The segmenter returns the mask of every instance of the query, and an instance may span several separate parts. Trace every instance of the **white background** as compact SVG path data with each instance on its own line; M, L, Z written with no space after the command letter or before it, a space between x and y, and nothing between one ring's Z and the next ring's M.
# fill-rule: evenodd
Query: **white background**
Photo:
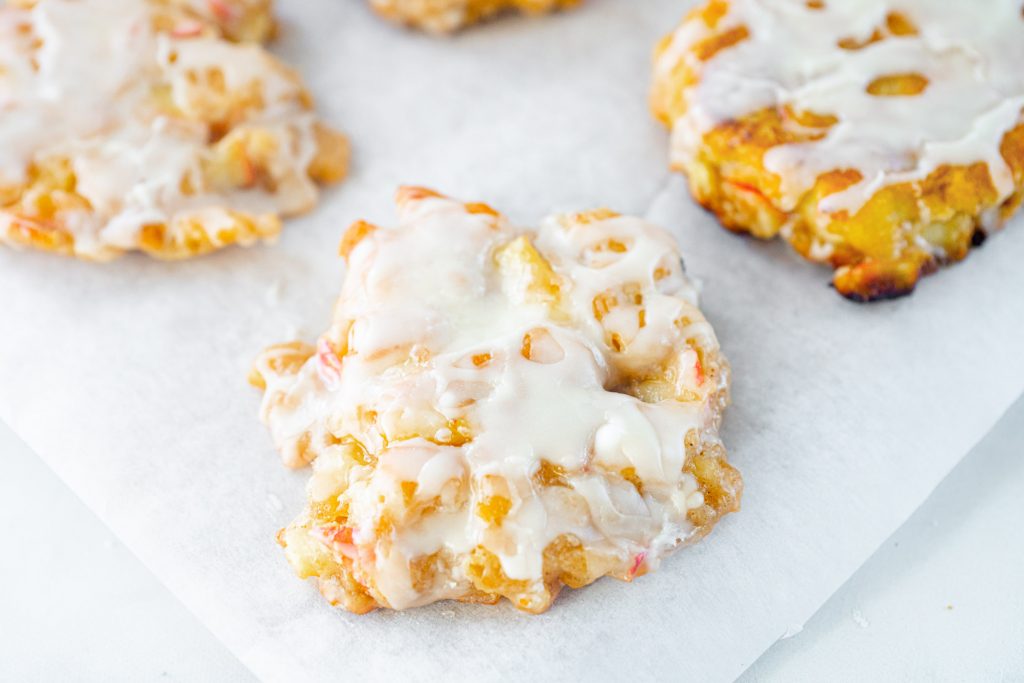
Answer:
M476 673L503 654L520 663L531 637L533 663L548 666L572 658L578 664L671 673L696 663L706 671L739 671L750 659L724 659L737 643L757 651L812 612L915 507L1024 386L1024 359L1014 342L1024 338L1024 273L1019 263L1024 231L1010 228L965 263L929 280L911 300L854 308L825 289L826 272L801 262L781 244L760 244L726 235L690 203L680 178L665 182L665 135L646 112L650 45L679 18L679 0L602 0L534 24L500 22L447 44L395 31L370 16L363 3L306 0L280 6L288 14L278 49L307 76L326 116L351 134L357 151L352 177L306 220L293 222L275 249L239 250L173 267L130 258L107 270L32 254L0 253L8 325L0 336L4 414L191 607L253 665L293 674L296 665L364 678L371 664L420 672L458 664ZM263 493L276 490L294 511L304 476L283 473L255 416L256 394L242 389L248 357L291 325L322 323L340 273L333 248L342 225L357 217L390 221L390 188L409 180L491 203L531 222L548 210L606 204L630 213L649 213L677 231L694 274L706 281L705 308L725 342L736 372L736 400L725 425L731 453L749 480L744 510L716 531L714 543L700 544L627 593L606 582L567 596L557 615L517 621L519 651L494 636L501 613L453 622L438 609L360 620L330 611L266 549L286 514L269 507ZM782 644L750 674L765 679L905 678L982 679L1021 677L1021 483L1018 428L997 451L973 456L930 504L802 634ZM243 670L30 454L12 452L0 486L0 513L7 516L0 565L0 680L244 679ZM442 664L437 627L464 640L458 657ZM767 316L762 291L767 283L780 309ZM804 366L824 369L797 384L789 380ZM275 281L286 284L275 307L265 300Z
M1024 681L1024 508L1024 398L1014 406L990 435L954 470L928 501L795 636L779 642L748 670L745 681L898 680ZM0 514L6 533L0 571L0 680L148 681L173 680L251 681L254 677L126 550L91 512L7 428L0 423L0 457L8 466L0 485Z

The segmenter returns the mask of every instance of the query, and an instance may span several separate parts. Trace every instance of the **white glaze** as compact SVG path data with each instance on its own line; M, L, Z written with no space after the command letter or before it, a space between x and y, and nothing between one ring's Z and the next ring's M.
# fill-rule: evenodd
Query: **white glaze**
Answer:
M716 125L765 108L789 105L795 110L835 115L840 121L819 141L773 147L765 156L765 166L783 178L781 209L791 211L820 174L834 169L857 169L864 180L821 202L824 211L856 210L882 186L922 178L943 164L987 163L1001 202L1014 190L1010 171L998 150L1003 135L1022 120L1024 101L1024 22L1020 0L951 1L947 0L826 0L824 9L809 9L803 0L730 0L728 13L712 32L699 18L683 23L656 65L662 77L683 59L699 76L699 83L686 94L687 111L673 126L673 161L684 167L694 156L704 133ZM930 81L925 91L916 96L886 97L870 95L865 88L878 77L918 72ZM867 40L892 11L904 14L919 30L919 35L892 36L857 50L839 48L840 39ZM750 36L701 63L688 49L711 34L746 25Z
M457 595L466 589L461 567L443 591L418 594L410 584L409 561L445 549L460 558L480 544L498 556L506 576L540 585L544 547L561 534L572 533L588 548L616 558L617 570L625 576L638 557L653 569L663 554L693 533L686 512L704 503L693 477L683 472L685 435L691 430L714 442L725 375L711 383L691 372L683 379L694 400L648 403L609 389L618 380L640 370L653 371L679 353L682 367L693 369L698 356L683 340L695 337L709 352L718 348L713 332L696 307L696 293L684 275L673 239L663 230L636 218L618 217L567 229L559 216L547 219L537 231L523 231L487 214L469 215L460 203L442 197L404 203L397 229L379 228L355 247L335 314L335 327L320 341L321 356L347 338L350 352L339 360L314 356L296 374L275 374L266 363L257 366L267 383L262 415L288 462L299 465L297 446L308 431L319 454L309 494L316 501L344 490L355 545L372 547L381 510L403 510L400 482L417 482L416 501L448 495L449 503L413 526L396 522L393 543L377 544L374 561L360 564L392 608L403 608ZM496 267L496 252L524 233L551 264L562 283L563 300L555 306L526 300L529 282ZM593 296L626 283L639 283L645 296L646 324L641 329L605 317L606 328L593 316ZM476 515L477 503L491 494L490 475L503 480L513 507L498 529ZM326 433L352 434L379 456L377 468L353 466L330 441ZM414 422L419 433L445 443L456 419L470 425L473 439L459 448L401 435ZM532 479L543 459L566 470L569 487L539 487ZM593 246L611 238L630 246L628 252L601 256L596 266ZM608 330L619 331L630 343L624 353L612 353L603 342ZM644 495L617 474L629 466L644 481ZM524 334L537 328L534 359L521 353ZM376 410L380 427L359 422L360 410ZM479 368L470 359L486 352L493 360ZM455 496L459 481L469 485L468 498ZM684 316L692 322L682 329L673 323ZM669 274L654 281L659 267Z
M76 191L87 199L93 209L64 214L61 222L74 236L76 254L100 259L137 245L140 228L147 223L167 223L198 216L209 223L211 232L230 218L229 209L240 209L257 216L295 213L311 207L317 190L305 171L315 153L314 120L304 104L301 83L260 46L232 44L215 36L215 29L179 9L146 0L41 0L31 9L0 7L0 187L24 182L29 163L49 158L69 158L78 180ZM258 128L272 133L278 144L273 171L277 186L273 191L257 188L224 192L204 185L203 165L215 155L210 139L208 107L201 99L209 91L191 79L211 68L221 69L229 93L255 88L262 105L248 110L232 129ZM158 110L154 90L166 86L180 114L172 119ZM156 14L177 16L181 31L155 32L152 23ZM0 210L0 237L13 217ZM186 196L180 186L186 177L198 192Z

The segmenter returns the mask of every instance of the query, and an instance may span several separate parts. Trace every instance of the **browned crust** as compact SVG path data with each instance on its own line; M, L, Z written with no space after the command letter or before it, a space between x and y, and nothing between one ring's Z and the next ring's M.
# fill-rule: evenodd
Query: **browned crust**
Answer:
M71 225L94 208L86 197L77 192L79 181L67 157L34 158L26 170L26 179L17 183L0 186L0 242L59 254L106 261L122 254L124 248L108 246L87 255L78 251ZM211 99L219 103L200 112L210 130L209 157L204 162L200 177L183 182L182 193L191 194L201 190L191 185L200 183L204 190L221 192L254 188L273 190L282 179L275 176L277 144L271 132L256 125L244 125L248 111L259 104L240 91L233 99L218 91ZM233 244L246 245L276 237L282 228L280 216L217 207L211 202L209 209L219 210L214 222L205 220L202 212L177 214L169 222L144 225L134 248L158 259L175 260L203 255ZM271 38L273 26L270 0L208 0L197 9L182 0L153 0L153 30L170 33L183 23L214 36L237 42L259 42ZM341 181L347 172L349 153L347 137L318 122L313 129L315 152L305 172L316 183L326 185ZM179 111L166 96L167 84L154 88L153 111L172 118L193 119L197 114ZM312 108L311 98L300 86L297 96L299 107ZM35 0L20 0L17 6L31 8Z
M606 557L585 549L579 539L567 534L554 539L544 550L542 589L528 582L510 579L503 571L499 559L480 545L463 561L462 569L469 581L457 601L496 605L503 597L519 610L535 614L547 611L563 587L581 588L606 575L628 582L648 571L644 556L637 556L628 571L622 571L620 558ZM335 529L346 541L348 510L336 495L324 501L311 501L301 522L280 531L277 541L287 549L291 538L302 557L300 577L315 577L322 594L333 604L358 614L390 606L353 558L310 543L310 533L315 529ZM706 536L725 515L739 510L743 487L741 474L728 462L726 450L717 439L693 429L684 438L685 457L682 471L693 477L704 502L686 515L693 528L683 544L691 544ZM288 385L318 349L301 342L290 342L269 347L257 360L248 380L263 392L271 385ZM706 398L716 429L729 399L729 365L716 348L705 347L700 340L686 340L697 352L706 387L711 387ZM455 559L443 551L414 559L411 567L414 583L427 588L434 582L448 580ZM659 401L671 397L665 393L671 382L658 382L660 370L652 367L649 376L636 377L613 389L644 400ZM340 250L345 259L379 228L364 221L355 221L342 238ZM564 470L544 461L533 479L535 486L554 489L567 486ZM296 439L294 457L287 458L290 463L307 464L316 458L318 446L311 430ZM403 187L395 194L398 205L444 196L424 187ZM350 444L346 455L361 464L373 463L374 457L348 435L332 436L333 442ZM618 216L608 209L566 215L565 220L579 226ZM477 514L499 524L508 507L489 498ZM324 338L329 339L329 350L342 358L347 352L345 331L332 329ZM462 204L467 213L501 216L487 204L472 202ZM394 521L384 517L377 528L377 536L385 540ZM295 397L280 393L266 396L272 406L285 404ZM617 474L640 490L644 483L627 469ZM415 509L408 514L420 514L425 510Z
M832 284L837 292L854 301L869 302L911 294L920 278L963 258L984 240L987 228L1001 224L1017 211L1024 196L1024 111L1019 124L1004 135L999 151L1012 172L1017 191L1000 202L986 163L942 166L921 180L891 185L880 190L853 215L824 213L819 202L861 179L859 172L839 168L820 175L814 187L802 197L792 211L781 205L781 178L764 168L763 155L774 146L813 141L838 121L831 115L778 108L761 110L721 124L706 133L693 160L676 168L687 176L693 196L728 229L766 239L781 236L807 259L827 263L834 269ZM684 59L673 68L655 79L651 97L652 112L669 127L687 111L687 93L700 77ZM703 21L713 34L690 50L700 60L706 60L746 38L746 34L734 28L716 30L729 9L727 0L711 0L692 12L685 21ZM898 74L874 85L881 96L912 95L923 86L917 74ZM906 17L893 12L870 42L917 31ZM666 50L672 38L667 36L656 50L656 57ZM827 256L814 247L829 244ZM851 45L846 49L858 49L864 45Z
M574 7L584 0L370 0L371 7L382 17L403 25L436 34L447 34L510 11L518 11L533 15Z

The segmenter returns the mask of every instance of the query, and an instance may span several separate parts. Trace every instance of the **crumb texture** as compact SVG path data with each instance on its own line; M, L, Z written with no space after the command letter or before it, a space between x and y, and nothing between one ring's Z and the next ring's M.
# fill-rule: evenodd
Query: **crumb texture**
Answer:
M331 327L312 345L294 341L269 348L258 358L250 381L264 391L262 417L289 467L313 464L306 510L278 536L290 562L300 577L315 577L327 599L357 613L380 607L403 609L446 599L492 603L504 598L529 613L546 610L562 585L581 587L606 574L627 581L655 567L671 549L704 536L724 514L737 509L743 484L728 462L717 432L728 393L728 367L682 267L675 241L660 227L604 209L549 217L536 229L518 228L486 204L458 202L421 188L403 188L398 193L399 223L391 229L360 221L349 228L340 245L349 266Z
M833 266L835 289L853 300L872 300L910 293L921 276L960 259L1017 211L1024 196L1024 39L1024 14L1019 0L988 0L983 3L952 3L941 0L867 0L863 2L771 0L711 0L688 14L678 29L663 40L656 51L652 105L655 113L672 131L672 166L686 174L693 194L729 228L763 238L782 236L804 257Z
M539 14L572 7L580 4L583 0L370 0L372 6L378 13L387 18L432 33L441 34L450 33L469 25L489 18L506 11L518 11L530 14Z
M274 32L269 0L19 0L0 7L0 102L4 111L0 135L0 241L14 247L31 247L93 260L107 260L134 249L168 260L198 255L232 244L248 244L278 235L282 217L310 210L317 200L317 184L340 180L347 166L347 141L315 118L310 97L296 74L260 46Z

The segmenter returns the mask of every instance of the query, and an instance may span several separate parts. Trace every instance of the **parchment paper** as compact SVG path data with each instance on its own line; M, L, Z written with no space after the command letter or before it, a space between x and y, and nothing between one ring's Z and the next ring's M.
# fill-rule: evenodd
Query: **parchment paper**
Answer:
M304 72L325 116L351 134L356 152L351 180L326 194L320 210L290 224L276 247L233 250L193 262L164 264L136 256L102 267L40 254L0 251L0 414L248 666L268 680L530 679L731 680L782 634L796 630L916 506L1024 389L1024 268L1024 227L1019 220L963 263L925 281L911 298L869 306L849 304L827 288L828 270L804 263L783 246L730 236L690 202L683 183L666 172L667 138L645 109L651 46L687 9L679 0L591 0L579 11L534 21L511 18L445 41L423 37L377 22L359 0L281 0L282 32L277 50ZM262 346L298 334L310 338L324 328L343 273L335 244L352 219L392 221L391 192L401 182L429 185L456 196L487 201L525 224L551 211L604 205L659 220L679 236L691 274L704 281L704 308L734 366L734 405L726 415L724 439L748 485L743 508L696 547L679 552L657 572L628 585L610 580L564 594L549 613L532 617L502 608L444 604L408 612L353 616L326 606L311 586L292 577L273 536L299 509L306 474L285 472L257 418L258 394L244 383L249 361Z

